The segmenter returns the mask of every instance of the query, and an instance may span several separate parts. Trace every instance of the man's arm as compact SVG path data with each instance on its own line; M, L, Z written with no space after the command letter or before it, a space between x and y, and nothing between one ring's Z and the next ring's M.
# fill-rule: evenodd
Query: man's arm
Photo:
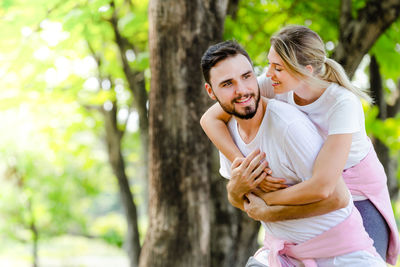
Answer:
M267 222L273 222L286 220L306 218L321 215L346 207L350 199L349 193L343 180L341 178L333 193L327 198L323 200L309 204L293 206L268 206L263 199L253 194L247 194L246 196L249 202L244 204L244 208L250 217L257 220L261 220Z

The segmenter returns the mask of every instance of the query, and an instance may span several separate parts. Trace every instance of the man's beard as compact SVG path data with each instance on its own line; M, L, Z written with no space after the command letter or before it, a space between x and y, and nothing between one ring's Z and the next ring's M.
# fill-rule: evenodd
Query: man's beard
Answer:
M232 100L231 105L225 104L221 102L217 97L217 99L220 105L225 112L233 116L237 117L241 119L249 119L253 118L257 111L260 99L260 90L258 87L258 90L257 95L253 94L243 95L245 96L244 97L251 96L254 100L255 98L255 106L249 106L245 107L244 112L240 113L235 110L235 104L238 99L242 98L243 96L241 96Z

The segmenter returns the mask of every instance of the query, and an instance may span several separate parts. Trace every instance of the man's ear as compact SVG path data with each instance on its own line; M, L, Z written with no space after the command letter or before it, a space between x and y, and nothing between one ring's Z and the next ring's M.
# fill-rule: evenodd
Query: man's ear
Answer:
M311 73L309 74L313 74L313 67L310 65L306 65L305 68Z
M211 85L209 83L205 83L205 88L207 92L207 93L211 99L216 100L216 98L212 89Z

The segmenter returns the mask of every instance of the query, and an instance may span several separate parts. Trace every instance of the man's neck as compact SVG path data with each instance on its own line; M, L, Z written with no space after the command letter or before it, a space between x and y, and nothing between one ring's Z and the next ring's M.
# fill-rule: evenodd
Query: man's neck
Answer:
M253 118L249 119L242 119L235 117L236 120L238 124L238 128L239 134L243 141L247 144L251 142L254 139L258 132L260 126L263 120L267 104L267 102L262 96L261 98L256 113Z

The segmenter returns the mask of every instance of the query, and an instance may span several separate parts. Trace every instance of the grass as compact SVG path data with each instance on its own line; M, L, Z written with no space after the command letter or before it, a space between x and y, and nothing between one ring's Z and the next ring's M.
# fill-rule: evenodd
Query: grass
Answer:
M62 236L40 243L39 246L39 267L107 267L111 266L120 267L128 267L129 263L127 256L123 250L109 245L101 241L89 239L81 237L67 236ZM0 266L15 267L31 267L32 263L31 246L27 244L21 244L8 242L7 244L3 242L0 247Z

